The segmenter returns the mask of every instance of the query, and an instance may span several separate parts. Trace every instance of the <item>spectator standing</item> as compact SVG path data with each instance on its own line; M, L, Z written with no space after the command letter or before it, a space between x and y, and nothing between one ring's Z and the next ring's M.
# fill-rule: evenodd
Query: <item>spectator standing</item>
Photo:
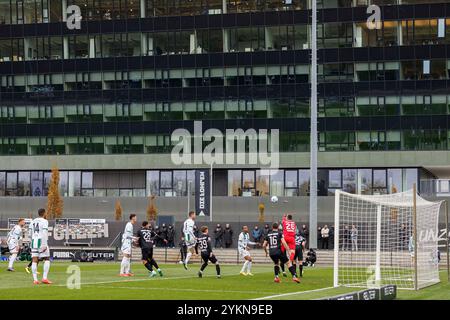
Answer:
M305 238L305 248L309 248L309 231L306 225L302 225L301 235Z
M168 229L166 224L164 222L161 227L161 242L162 246L167 246L167 235Z
M230 248L232 244L233 232L233 231L230 225L226 223L223 236L223 240L226 248Z
M405 224L401 224L399 231L399 237L400 247L403 251L408 245L408 241L406 225Z
M258 226L255 226L252 232L252 236L253 236L255 244L260 242L262 237L262 233ZM256 248L256 244L254 246L254 248Z
M321 248L322 244L322 235L321 233L322 227L319 226L317 232L317 248Z
M329 233L330 231L327 225L326 225L321 229L322 245L322 249L329 249Z
M215 231L214 229L215 243L215 248L221 247L222 249L223 247L223 234L224 232L220 224L217 224Z
M167 242L168 247L173 248L175 247L174 241L175 239L175 230L172 224L168 226L167 235Z
M350 234L352 246L352 251L358 251L358 230L356 226L354 225L352 225L352 230L351 228Z
M265 239L269 232L271 231L270 228L269 224L265 224L265 225L262 232L262 239Z
M330 228L329 235L330 249L334 249L334 244L335 246L334 239L334 235L335 229L333 224Z
M162 245L161 238L161 230L159 226L157 224L155 227L155 233L157 236L155 239L155 247L160 247Z
M344 228L342 236L342 250L344 251L349 249L350 237L350 233L348 225L344 225Z

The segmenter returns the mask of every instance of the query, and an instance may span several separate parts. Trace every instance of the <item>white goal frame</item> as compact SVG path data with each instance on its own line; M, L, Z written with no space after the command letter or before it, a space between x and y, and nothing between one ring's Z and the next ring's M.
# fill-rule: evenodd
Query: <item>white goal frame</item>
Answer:
M342 286L355 287L379 287L391 279L387 276L384 280L382 270L384 266L387 270L389 267L383 265L382 255L386 255L386 251L382 252L382 206L389 206L388 199L391 195L361 196L347 193L340 190L335 190L335 208L334 259L334 266L333 281L334 287ZM417 196L415 183L413 189L408 192L407 202L403 201L398 204L392 201L392 206L401 208L401 210L406 210L409 218L412 224L409 237L410 246L408 250L396 248L394 255L398 257L397 259L403 261L412 260L405 266L398 267L394 272L398 271L398 278L405 277L402 272L408 275L408 283L401 281L392 284L396 284L399 289L412 289L417 290L424 287L438 283L439 281L434 275L432 280L428 279L418 278L420 274L424 274L418 265L418 260L420 260L420 265L424 265L423 260L418 251L418 220L423 221L417 218L417 198L419 198L421 207L429 205L432 206L435 213L434 218L437 216L436 222L432 221L430 223L432 230L436 224L436 233L438 228L439 213L444 202L447 205L446 201L430 202ZM346 237L345 232L341 233L343 223L350 223L346 220L345 212L343 220L341 218L341 195L343 195L369 203L372 207L370 212L372 220L370 220L372 226L371 230L376 239L371 238L375 244L375 249L369 249L365 252L360 251L350 253L346 252L343 245L341 252L341 243L342 237ZM370 284L363 281L349 281L352 276L351 271L346 270L347 266L342 265L347 262L349 253L354 255L354 260L359 261L364 260L367 255L374 264L373 280ZM363 271L360 271L365 267L364 262L360 264L356 263L355 272L355 277L359 280L364 280ZM383 197L386 197L386 203L383 202ZM448 254L447 257L447 269L449 268L448 263ZM374 210L376 204L376 219ZM439 271L439 265L435 266ZM433 272L435 275L435 270L433 265ZM372 230L375 225L376 230ZM438 248L437 243L436 239L436 248ZM381 201L379 205L377 201ZM348 240L344 240L348 244ZM373 254L375 258L373 261Z

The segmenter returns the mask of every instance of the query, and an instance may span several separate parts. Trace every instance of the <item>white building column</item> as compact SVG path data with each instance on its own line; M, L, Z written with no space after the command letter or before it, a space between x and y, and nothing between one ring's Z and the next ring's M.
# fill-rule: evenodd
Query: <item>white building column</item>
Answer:
M62 21L67 21L67 0L61 0L62 16Z
M63 38L63 58L65 59L69 59L69 43L68 38L69 37L65 36Z

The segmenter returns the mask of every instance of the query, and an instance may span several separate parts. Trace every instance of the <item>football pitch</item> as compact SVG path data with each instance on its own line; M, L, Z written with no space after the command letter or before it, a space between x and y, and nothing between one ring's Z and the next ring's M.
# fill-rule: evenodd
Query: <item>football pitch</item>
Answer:
M173 264L160 265L165 276L150 278L145 268L138 262L132 263L132 271L135 277L124 278L118 277L119 263L80 263L54 262L51 267L49 278L54 283L50 285L32 285L32 276L25 272L26 263L20 262L15 264L16 273L6 272L6 263L1 262L0 267L0 300L23 300L45 299L68 300L98 299L105 300L124 300L129 299L156 300L160 299L171 300L214 300L261 299L265 300L278 299L298 300L309 299L318 299L358 290L353 288L332 288L333 268L305 268L304 276L300 284L292 283L291 276L281 278L282 282L278 284L273 282L273 265L254 265L252 270L254 277L239 275L240 265L222 265L222 279L217 279L215 275L215 268L211 265L205 270L203 278L198 278L197 273L200 266L196 264L191 264L186 272L181 265ZM441 299L450 300L450 285L447 281L447 272L441 271L441 283L418 291L398 290L398 299ZM71 274L67 273L68 267L74 265L79 267L81 284L80 289L68 289L67 282ZM42 265L38 269L42 273Z

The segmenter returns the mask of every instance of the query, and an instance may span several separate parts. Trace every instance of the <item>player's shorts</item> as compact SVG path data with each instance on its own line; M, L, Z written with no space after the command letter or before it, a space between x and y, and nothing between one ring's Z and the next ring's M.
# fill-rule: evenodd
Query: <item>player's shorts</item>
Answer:
M18 242L14 241L10 241L12 242L8 242L8 248L10 253L13 254L18 253L19 251L19 246Z
M206 264L209 261L214 264L218 261L214 254L210 255L202 253L201 254L202 259Z
M296 247L295 251L294 260L297 259L300 261L303 261L303 251L301 247Z
M49 258L50 256L50 249L48 246L47 249L44 251L43 251L40 249L31 249L31 256L32 258L36 258L40 259Z
M272 260L274 263L275 264L279 264L280 262L283 263L282 261L283 257L282 259L283 255L285 258L286 256L287 255L280 253L275 254L269 255ZM286 262L287 262L287 258L286 257Z
M126 242L126 241L122 244L121 251L124 254L131 255L131 242Z
M151 260L153 257L153 248L149 248L145 249L142 249L142 260L147 261L147 260Z
M242 258L244 258L248 256L250 256L250 252L249 251L244 249L240 249L239 251L239 255L240 254Z
M290 250L294 251L296 247L295 238L296 237L293 237L285 236L284 238ZM282 246L282 250L284 251L284 246Z
M194 247L195 247L196 243L196 240L192 238L191 238L188 236L185 237L185 242L188 249L190 249Z

